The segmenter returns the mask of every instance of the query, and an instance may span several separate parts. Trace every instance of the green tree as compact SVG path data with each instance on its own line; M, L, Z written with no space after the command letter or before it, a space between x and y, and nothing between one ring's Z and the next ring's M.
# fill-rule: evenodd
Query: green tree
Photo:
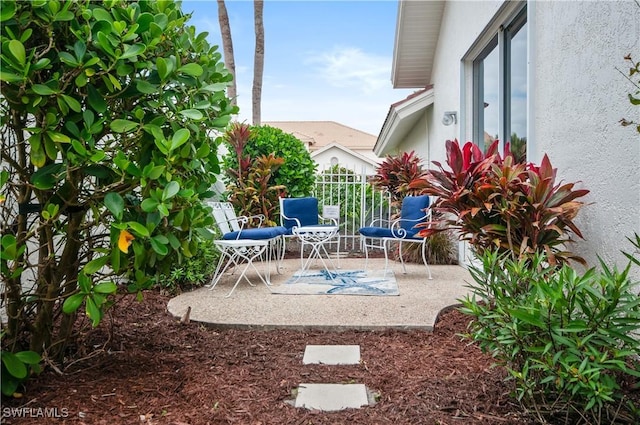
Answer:
M1 113L3 185L1 274L4 283L8 324L3 344L16 352L23 345L60 361L79 326L88 322L97 327L120 282L125 282L132 293L148 288L157 274L168 271L167 256L189 257L196 251L199 239L207 236L212 219L203 202L219 170L216 145L210 131L225 128L236 111L224 92L232 77L221 62L221 54L206 42L206 34L197 34L180 8L179 2L107 0L103 2L38 0L27 2L2 1Z
M312 193L315 183L315 174L317 166L302 142L294 136L276 128L265 125L266 126L250 126L250 137L242 149L242 156L253 158L272 155L277 158L284 158L284 163L272 174L268 183L269 186L285 186L287 196L294 197L308 196ZM225 169L238 170L238 155L235 151L235 147L229 145L229 153L224 158Z

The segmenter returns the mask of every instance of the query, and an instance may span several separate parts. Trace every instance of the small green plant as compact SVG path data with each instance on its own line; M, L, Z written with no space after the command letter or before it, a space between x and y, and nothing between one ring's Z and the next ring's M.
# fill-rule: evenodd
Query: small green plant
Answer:
M623 57L629 66L628 76L620 71L634 87L634 91L632 93L628 93L628 97L631 104L635 106L640 106L640 62L635 62L630 54ZM640 132L640 122L624 118L620 120L621 125L626 126L634 125L639 134Z
M41 357L38 353L31 351L20 351L15 353L3 350L0 351L1 366L0 364L1 382L1 393L7 396L11 396L16 393L21 383L27 380L32 373L40 373L40 367ZM0 339L3 339L5 332L0 333Z
M593 268L581 275L566 264L561 267L550 267L545 253L537 252L526 258L516 259L504 253L486 250L481 254L482 267L472 267L471 272L475 284L471 286L472 294L462 300L461 311L474 317L466 337L476 341L484 351L491 353L500 365L505 366L515 384L517 398L528 408L534 410L543 422L557 423L564 416L568 423L611 423L617 420L623 423L637 423L636 410L620 393L621 383L640 377L635 359L640 352L640 343L637 337L640 326L640 299L632 290L635 284L628 275L632 265L640 265L639 259L628 253L629 263L623 270L612 268L601 262L600 272ZM633 244L640 248L640 238L637 234Z
M422 193L437 197L433 207L435 218L420 234L427 236L445 230L458 230L462 240L467 240L478 254L495 248L516 258L544 250L548 255L547 260L554 264L573 260L584 263L583 259L565 249L573 234L583 237L573 220L584 203L575 200L587 194L589 190L574 190L574 183L556 183L556 171L545 154L540 166L515 162L507 143L503 158L497 152L497 141L484 153L473 143L467 142L461 150L457 141L448 140L446 144L448 170L434 160L437 169L431 170L424 176L413 181L409 187Z
M190 257L183 257L181 262L176 261L172 263L169 273L161 276L158 282L158 286L172 293L179 292L181 289L191 287L198 287L208 283L215 270L220 254L211 240L203 240L199 245L198 251Z

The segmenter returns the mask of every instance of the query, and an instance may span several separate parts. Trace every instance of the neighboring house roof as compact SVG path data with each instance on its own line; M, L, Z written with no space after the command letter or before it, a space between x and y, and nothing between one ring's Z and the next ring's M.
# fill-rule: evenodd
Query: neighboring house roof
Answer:
M392 153L393 149L401 142L415 125L427 107L433 104L434 100L434 89L432 84L423 89L413 93L406 98L391 105L373 150L376 155L381 157Z
M378 166L378 163L372 159L365 156L358 152L345 147L340 144L336 143L331 143L311 153L311 158L313 159L324 153L333 149L342 150L345 154L353 156L353 157L374 167Z
M439 35L441 22L444 10L445 1L421 1L399 0L392 68L392 83L394 88L417 88L424 87L431 83L431 77L436 47Z
M292 134L302 141L308 143L310 152L312 152L333 143L339 144L352 150L367 150L371 151L376 141L376 136L338 123L333 121L269 121L261 124L281 129L285 132Z

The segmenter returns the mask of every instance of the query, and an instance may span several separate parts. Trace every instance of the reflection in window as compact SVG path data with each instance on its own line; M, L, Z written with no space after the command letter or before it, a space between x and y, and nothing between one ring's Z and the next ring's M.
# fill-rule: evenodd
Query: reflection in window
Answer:
M493 38L473 62L474 84L474 140L486 148L496 139L510 142L512 151L518 160L526 161L527 105L527 41L526 8L520 12L516 18Z

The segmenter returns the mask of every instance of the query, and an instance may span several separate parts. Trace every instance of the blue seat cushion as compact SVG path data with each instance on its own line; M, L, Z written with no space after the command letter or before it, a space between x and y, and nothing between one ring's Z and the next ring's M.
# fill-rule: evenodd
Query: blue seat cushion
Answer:
M256 228L244 229L240 231L235 231L227 233L223 235L223 239L226 240L247 239L254 240L263 240L275 238L282 235L286 234L287 230L284 226L274 226L272 227Z
M400 238L404 239L413 238L417 238L418 229L407 230L407 235L403 237L396 231L394 234L389 228L377 227L363 227L359 229L360 234L366 237L377 238L392 238L396 239Z
M419 223L415 221L424 218L426 214L425 210L429 205L429 195L421 195L419 196L407 196L403 199L401 211L401 218L405 220L415 220L413 221L401 221L400 226L409 232L416 232L420 229L414 229L414 226Z
M318 199L314 197L304 197L300 198L287 198L283 199L283 214L287 217L297 218L302 226L318 225L319 221L318 214ZM285 219L283 225L289 229L290 229L298 224L293 220Z

